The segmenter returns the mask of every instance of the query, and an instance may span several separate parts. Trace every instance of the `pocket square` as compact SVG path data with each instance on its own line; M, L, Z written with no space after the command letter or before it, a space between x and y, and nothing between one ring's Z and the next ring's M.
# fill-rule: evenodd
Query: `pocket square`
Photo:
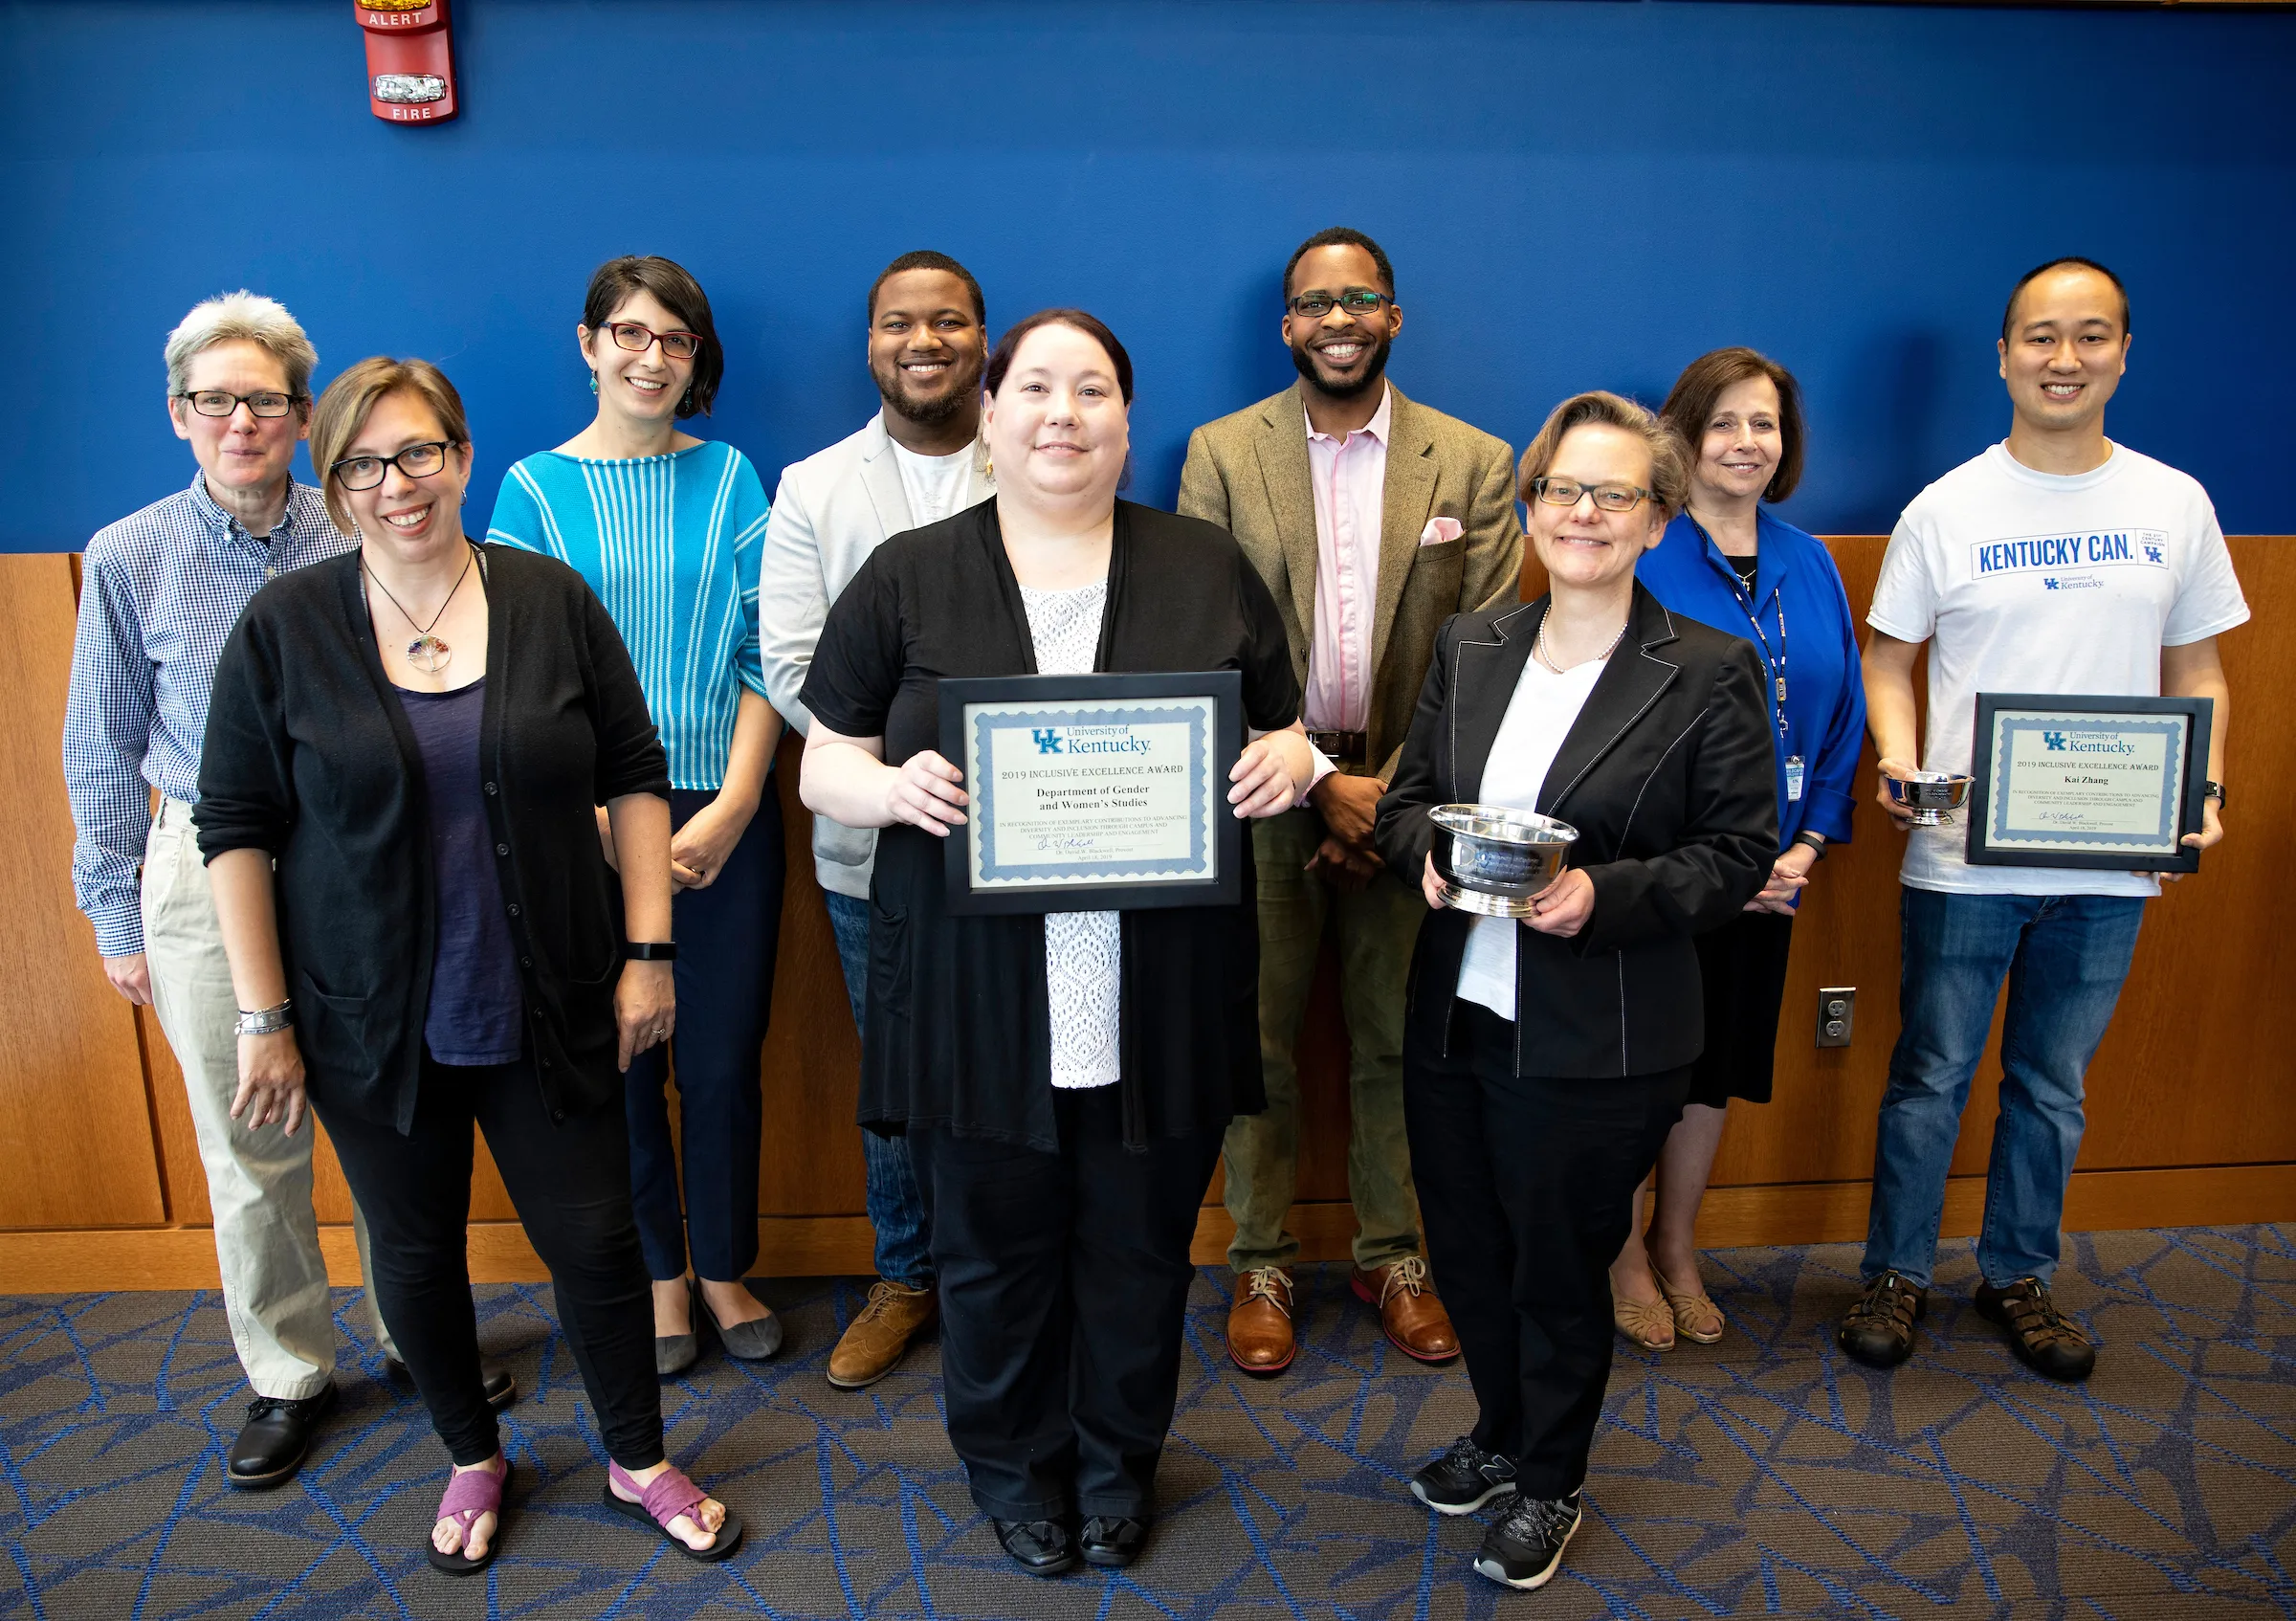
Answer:
M1447 517L1437 517L1428 521L1419 540L1419 544L1424 546L1446 543L1458 539L1463 533L1463 525L1460 521Z

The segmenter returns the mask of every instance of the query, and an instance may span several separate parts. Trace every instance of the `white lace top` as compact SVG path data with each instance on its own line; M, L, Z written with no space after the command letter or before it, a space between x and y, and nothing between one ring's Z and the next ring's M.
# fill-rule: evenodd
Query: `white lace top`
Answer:
M1119 1015L1120 916L1116 911L1049 913L1045 920L1045 957L1050 1029L1051 1084L1065 1088L1092 1088L1119 1081ZM1106 579L1077 590L1054 591L1020 587L1040 675L1088 674L1093 669L1106 597Z

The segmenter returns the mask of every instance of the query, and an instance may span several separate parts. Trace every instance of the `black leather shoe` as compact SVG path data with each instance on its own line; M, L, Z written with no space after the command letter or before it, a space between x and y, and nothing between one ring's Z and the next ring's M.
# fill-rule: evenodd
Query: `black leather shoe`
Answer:
M991 1519L1000 1544L1016 1564L1032 1575L1053 1577L1072 1569L1077 1562L1075 1545L1066 1526L1058 1521L1043 1520L1016 1522Z
M1867 1282L1842 1321L1837 1342L1847 1355L1866 1366L1886 1370L1905 1363L1912 1352L1915 1321L1926 1314L1926 1291L1891 1270Z
M2046 1377L2065 1382L2085 1381L2093 1369L2096 1354L2094 1344L2055 1308L2046 1285L2030 1276L2000 1288L1982 1282L1975 1297L1978 1314L2006 1329L2012 1348L2020 1360Z
M248 1405L246 1424L226 1453L226 1479L235 1487L256 1490L275 1488L295 1477L307 1454L313 1431L335 1404L337 1391L331 1382L315 1395L298 1401L258 1396Z
M1078 1543L1084 1562L1096 1566L1119 1567L1131 1565L1137 1556L1144 1542L1148 1527L1144 1521L1127 1517L1095 1516L1085 1519L1079 1533Z
M489 1406L497 1412L505 1410L516 1403L518 1392L515 1376L504 1365L493 1362L481 1362L482 1389ZM386 1374L394 1386L412 1390L414 1382L405 1364L395 1357L386 1357Z

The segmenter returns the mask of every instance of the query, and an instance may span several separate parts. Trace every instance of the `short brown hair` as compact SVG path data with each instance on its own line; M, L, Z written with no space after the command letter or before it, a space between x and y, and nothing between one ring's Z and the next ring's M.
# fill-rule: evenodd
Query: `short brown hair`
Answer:
M1780 456L1762 497L1772 502L1787 500L1798 486L1804 468L1805 421L1798 382L1787 368L1748 346L1729 346L1702 355L1688 366L1674 384L1659 414L1681 437L1695 466L1707 424L1725 390L1758 376L1770 379L1780 401Z
M585 292L582 324L595 335L633 295L647 293L701 340L689 385L673 413L677 420L710 413L724 372L724 353L715 329L712 308L698 281L679 263L658 255L620 255L598 266Z
M1016 322L1004 333L987 361L983 373L983 388L992 398L998 393L1024 339L1034 330L1047 325L1065 325L1093 340L1109 357L1123 401L1128 407L1134 399L1134 371L1128 353L1109 326L1090 313L1074 308L1052 308L1039 311Z
M1590 424L1608 425L1638 435L1645 441L1651 461L1650 493L1655 503L1669 518L1683 510L1689 491L1689 461L1680 438L1660 417L1636 402L1605 390L1591 390L1575 395L1556 406L1524 453L1518 467L1518 497L1527 503L1535 500L1532 484L1548 474L1564 435L1577 427Z
M457 390L438 367L425 360L374 356L358 363L338 375L321 395L314 411L310 433L310 454L328 515L342 534L356 535L331 470L364 427L377 402L392 392L407 391L416 395L432 411L446 438L456 447L470 444L466 414Z

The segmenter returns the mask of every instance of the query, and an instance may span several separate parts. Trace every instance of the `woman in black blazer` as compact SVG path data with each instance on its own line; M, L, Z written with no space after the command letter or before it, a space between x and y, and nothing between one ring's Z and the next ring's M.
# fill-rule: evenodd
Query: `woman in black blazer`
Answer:
M1376 832L1383 855L1436 908L1422 929L1411 972L1404 1053L1407 1129L1433 1267L1451 1308L1481 1412L1475 1430L1413 1478L1413 1493L1436 1511L1457 1515L1512 1496L1474 1563L1477 1571L1512 1587L1535 1588L1550 1579L1580 1517L1579 1494L1609 1368L1612 1328L1606 1269L1630 1229L1632 1197L1679 1115L1703 1039L1701 978L1691 936L1727 923L1764 884L1775 850L1776 808L1763 675L1749 643L1669 612L1634 581L1635 565L1684 501L1688 471L1680 443L1648 411L1612 394L1576 395L1554 411L1520 464L1529 535L1551 578L1551 594L1528 605L1459 615L1446 626ZM1431 859L1434 806L1480 802L1537 810L1578 830L1568 867L1519 923L1443 907Z
M650 1287L633 1217L621 1072L673 1021L667 766L632 666L610 618L580 576L555 560L466 539L460 510L473 455L460 397L433 366L376 357L345 370L317 404L310 438L329 514L359 548L271 582L253 598L221 655L213 685L195 819L241 1011L236 1118L297 1129L307 1091L368 1223L378 1301L454 1466L426 1550L433 1566L458 1576L483 1569L497 1552L507 1464L482 1388L465 1251L475 1123L483 1133L528 1235L550 1271L560 1312L609 1458L605 1499L697 1559L721 1559L739 1543L741 1524L664 1458ZM606 866L594 816L604 804L621 855L619 879Z

